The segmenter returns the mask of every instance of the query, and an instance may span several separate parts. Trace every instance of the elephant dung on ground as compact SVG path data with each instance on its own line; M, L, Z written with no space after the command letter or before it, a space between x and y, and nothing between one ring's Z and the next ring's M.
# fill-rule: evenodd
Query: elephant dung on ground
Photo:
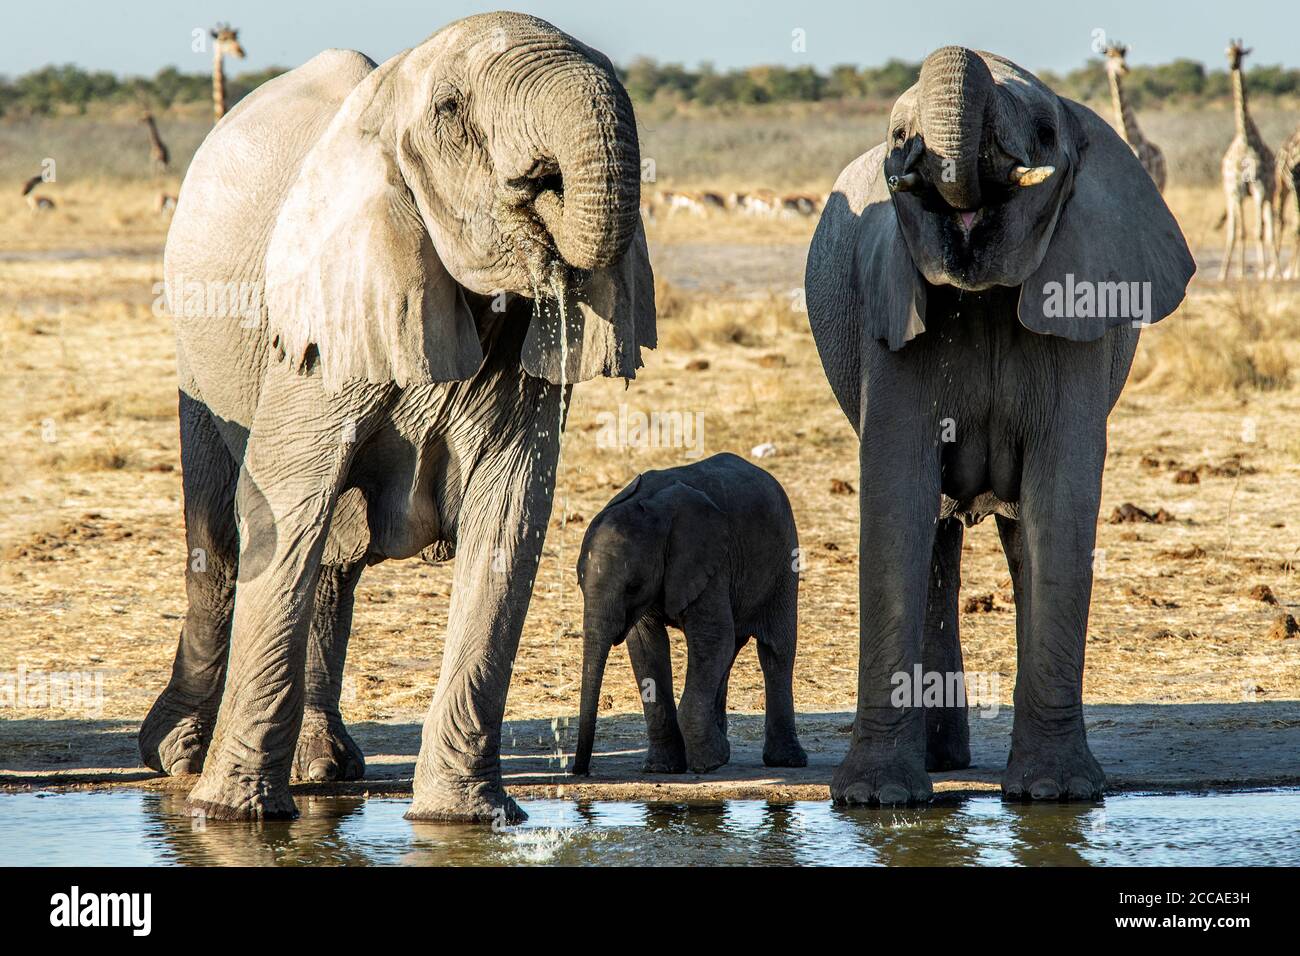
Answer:
M1170 314L1180 303L1196 267L1177 224L1134 154L1091 109L1059 97L1027 71L993 54L946 46L925 58L918 82L895 103L884 141L843 170L817 227L806 267L809 318L829 383L860 438L860 644L858 701L850 751L832 778L832 798L841 803L894 803L927 800L932 793L928 771L969 765L966 699L936 707L896 706L891 691L917 667L946 676L963 671L956 609L963 527L995 514L1013 580L1017 614L1018 667L1011 751L1002 786L1007 798L1096 798L1105 779L1085 740L1082 701L1084 647L1108 415L1128 375L1141 328Z
M365 763L340 719L338 706L355 585L365 565L426 552L456 560L444 656L416 767L411 818L515 821L523 815L503 789L498 748L507 688L550 512L562 421L571 384L599 375L634 378L642 348L655 345L653 280L639 223L640 161L633 109L609 59L540 19L502 12L458 20L379 66L357 52L331 50L256 89L217 124L189 166L165 251L167 297L176 319L186 528L192 560L187 571L188 609L170 682L145 720L139 739L145 763L167 773L202 772L189 803L217 819L292 816L291 772L317 779L360 776Z

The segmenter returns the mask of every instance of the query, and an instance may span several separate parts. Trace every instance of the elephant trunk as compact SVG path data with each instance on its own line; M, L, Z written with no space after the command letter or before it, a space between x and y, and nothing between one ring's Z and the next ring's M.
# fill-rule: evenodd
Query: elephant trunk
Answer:
M975 210L981 205L979 158L982 140L995 103L993 78L982 58L975 51L950 45L935 51L926 58L920 72L921 127L928 158L928 177L949 205L958 210Z
M639 220L640 180L639 144L631 101L611 68L583 59L571 67L552 69L536 93L533 122L539 152L554 163L559 175L545 178L532 206L547 229L559 255L572 267L582 270L600 269L619 261L629 246Z
M590 761L593 749L602 681L610 650L614 642L608 635L615 632L608 627L602 627L584 624L583 664L578 737L572 773L576 775L587 775L590 771Z

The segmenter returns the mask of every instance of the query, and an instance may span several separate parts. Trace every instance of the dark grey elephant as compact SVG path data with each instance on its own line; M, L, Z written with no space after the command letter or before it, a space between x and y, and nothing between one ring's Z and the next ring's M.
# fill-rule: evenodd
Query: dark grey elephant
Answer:
M578 576L584 599L584 650L580 722L573 773L587 774L593 747L601 683L610 648L626 640L643 701L649 740L647 772L706 772L726 763L731 755L726 733L726 694L732 664L751 636L755 637L764 678L766 714L763 759L767 766L805 766L807 759L795 732L792 684L797 637L798 567L797 533L789 502L779 482L765 471L732 454L720 454L691 465L643 473L613 498L589 525L579 557ZM671 659L666 625L684 630L687 644L687 669L680 710L674 707Z
M598 375L634 377L642 347L654 345L653 281L639 224L639 151L632 106L608 59L542 20L515 14L486 14L457 21L378 67L359 53L332 50L257 89L215 126L189 168L166 246L167 296L177 322L189 604L170 683L146 719L139 738L145 763L167 773L202 772L189 801L216 818L267 818L292 816L291 771L317 779L360 776L364 760L343 726L338 707L354 590L365 565L420 554L456 559L445 651L416 769L411 818L513 821L523 815L502 788L498 747L507 688L550 512L562 420L571 384Z
M1127 377L1142 325L1158 321L1178 307L1195 267L1178 226L1132 151L1091 110L1055 95L1027 71L995 55L947 46L926 58L918 82L895 103L884 143L854 161L840 176L809 249L806 282L811 325L829 382L860 439L860 649L858 703L850 751L832 779L832 798L845 803L900 803L930 798L928 770L968 765L964 700L927 711L890 702L896 674L962 671L956 623L962 528L994 513L1012 574L1017 611L1018 667L1012 747L1002 789L1007 798L1096 798L1105 779L1085 740L1081 692L1085 639L1108 415Z

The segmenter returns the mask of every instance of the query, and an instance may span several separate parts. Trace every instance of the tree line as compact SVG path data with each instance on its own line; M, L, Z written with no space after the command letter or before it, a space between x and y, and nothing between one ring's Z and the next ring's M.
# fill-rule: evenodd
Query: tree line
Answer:
M709 63L693 69L642 57L618 70L633 99L641 103L698 104L702 106L857 100L886 106L917 79L920 64L894 59L875 67L836 66L824 73L811 68L770 65L718 71ZM85 112L94 104L123 104L158 109L210 100L212 79L205 73L184 73L170 66L151 77L120 77L108 71L87 71L73 65L44 67L15 78L0 77L0 115L50 115L62 112ZM1227 69L1208 70L1198 61L1183 59L1155 66L1133 66L1124 83L1136 106L1170 103L1193 106L1230 97ZM1075 99L1091 100L1107 96L1107 76L1100 58L1065 74L1042 72L1039 76L1061 94ZM1248 85L1254 97L1300 97L1300 70L1260 64L1247 71ZM227 84L228 102L232 103L285 69L275 67L230 78Z
M151 77L120 77L108 71L88 71L74 65L51 65L15 78L0 77L0 115L50 115L63 112L84 113L94 105L136 105L147 109L160 110L182 104L212 101L212 79L210 73L184 73L173 67L166 67ZM266 70L242 74L226 81L227 103L235 102L264 82L284 72L286 68L274 67Z

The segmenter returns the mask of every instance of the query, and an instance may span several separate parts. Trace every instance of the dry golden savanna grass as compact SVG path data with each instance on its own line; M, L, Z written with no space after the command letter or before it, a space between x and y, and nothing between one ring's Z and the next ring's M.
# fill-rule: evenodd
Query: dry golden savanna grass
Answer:
M98 195L69 188L68 223L10 212L0 257L0 325L5 357L3 562L0 566L0 668L106 671L105 717L140 718L166 680L186 600L173 356L169 322L151 308L161 260L129 252L84 258L31 258L34 249L113 251L120 235L156 249L165 226L143 212L151 187L134 184ZM1299 613L1300 522L1294 505L1299 473L1300 288L1295 284L1216 283L1199 279L1181 313L1145 333L1130 385L1112 418L1085 686L1088 702L1238 701L1300 697L1300 643L1275 626L1280 615ZM796 697L802 712L847 711L855 698L858 563L888 561L889 555L858 555L856 439L829 392L799 302L779 286L692 293L660 278L660 347L630 390L618 381L588 382L575 390L551 528L508 702L508 717L573 715L577 705L580 603L572 568L585 524L634 473L686 461L683 448L599 448L600 414L619 411L702 414L704 453L774 444L776 455L762 460L790 492L807 558L802 587ZM450 568L403 561L371 568L360 589L343 712L349 720L415 720L428 704L439 666L451 581ZM967 668L1001 674L1001 694L1008 703L1016 671L1010 584L992 526L967 532L962 593L973 600L961 620ZM733 257L763 243L800 248L812 226L800 220L770 222L762 242L710 216L650 228L655 259L703 254L711 242ZM733 708L761 711L761 678L753 651L744 653L731 684ZM618 652L605 687L614 711L633 712L640 706L625 655ZM1128 502L1166 518L1158 523L1108 523L1110 512ZM675 641L678 682L685 664L680 640ZM1186 217L1207 200L1188 195ZM18 711L10 716L75 716Z
M159 179L132 179L88 155L67 157L79 141L71 127L48 125L0 132L40 156L58 152L61 178L41 191L59 203L55 212L33 217L15 188L0 197L0 328L5 374L0 422L8 441L0 463L0 669L104 670L105 716L139 720L166 680L185 605L174 357L169 320L153 311L167 220L154 211L158 191L175 192L189 152L172 143L176 174ZM1280 615L1299 615L1300 520L1294 509L1300 477L1300 284L1219 283L1202 274L1179 313L1145 333L1128 388L1112 416L1085 684L1088 702L1233 701L1300 697L1300 642L1276 625ZM800 306L803 258L816 219L709 214L659 216L646 226L659 280L660 343L636 382L595 381L575 389L551 528L510 692L509 718L576 713L581 605L572 567L586 522L638 471L686 462L682 448L604 448L597 441L602 412L702 414L705 454L772 443L777 454L761 461L789 490L805 553L795 694L802 712L849 711L856 687L858 563L890 560L858 553L856 439L829 392ZM787 109L723 117L642 116L643 154L656 159L660 187L828 192L838 169L878 137L883 116ZM371 568L362 581L347 672L345 718L415 720L427 706L438 673L451 581L450 568L403 561ZM1211 172L1230 135L1231 117L1169 114L1143 120L1172 161L1168 200L1202 262L1221 249L1222 198ZM1001 674L1001 697L1009 703L1015 672L1014 627L1008 577L993 528L988 523L967 531L962 593L973 600L961 620L967 668ZM731 706L751 713L762 708L761 678L753 652L746 651L731 684ZM636 712L640 705L625 654L619 651L604 688L614 711ZM95 127L95 152L141 146L137 127ZM1130 502L1162 521L1110 524L1111 511ZM16 711L5 716L72 717L76 714ZM685 661L679 638L674 644L679 685ZM186 126L190 150L202 132Z

